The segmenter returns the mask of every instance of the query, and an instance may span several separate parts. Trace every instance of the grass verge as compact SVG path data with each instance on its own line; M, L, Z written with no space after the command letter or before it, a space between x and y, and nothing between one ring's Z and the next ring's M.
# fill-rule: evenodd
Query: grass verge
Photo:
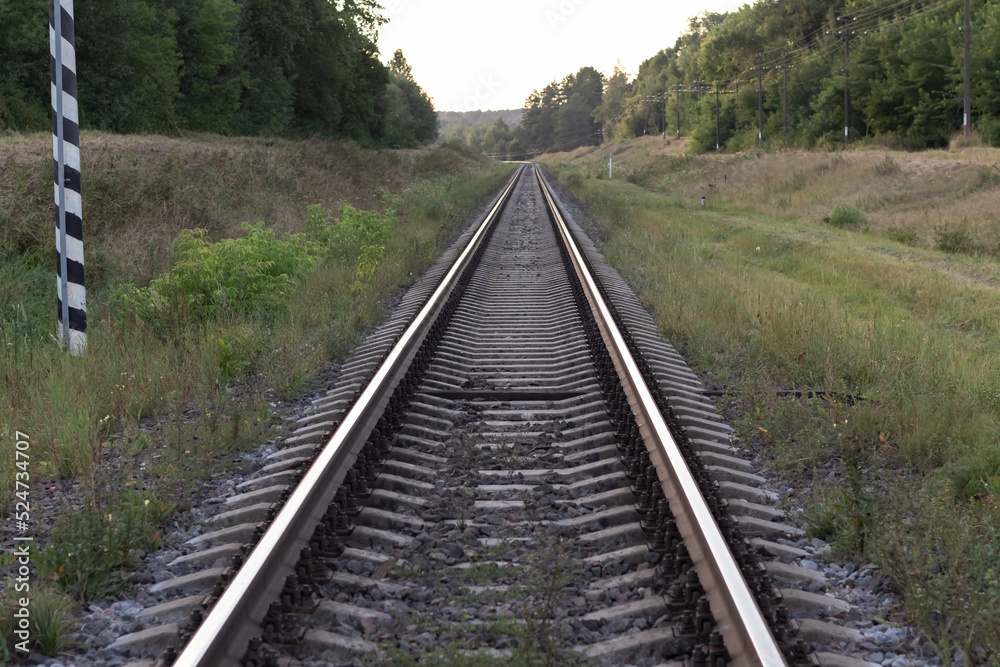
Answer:
M664 334L699 368L730 393L730 416L744 445L762 447L781 474L798 477L800 489L815 489L807 505L813 533L834 541L840 551L877 562L902 593L907 616L921 624L936 645L969 647L973 661L1000 657L1000 532L1000 449L996 443L1000 418L1000 265L993 258L964 256L893 241L878 233L822 224L804 213L771 216L752 209L770 206L786 172L781 155L719 157L706 172L742 160L741 174L755 173L759 187L770 195L738 201L718 197L703 209L677 182L705 179L686 156L664 161L640 184L597 177L593 164L560 156L548 162L559 179L586 203L603 230L605 256L625 275L657 319ZM778 390L822 390L827 398L792 398ZM851 160L856 158L822 155L795 160ZM798 189L820 185L803 176ZM906 172L913 165L898 158L898 169Z
M137 550L157 548L158 526L174 506L183 510L208 476L239 464L241 453L275 436L271 402L296 396L331 358L342 358L383 315L394 296L427 269L481 203L498 189L510 171L450 147L376 153L341 143L246 140L199 137L184 140L85 134L83 144L93 158L84 170L85 244L88 254L88 354L70 358L53 339L50 202L50 157L39 151L47 137L5 137L0 143L4 176L0 183L0 278L0 343L0 503L6 508L13 499L15 431L27 434L30 444L30 480L67 499L37 557L39 576L82 602L113 594L127 586ZM202 232L185 231L195 219L182 212L198 209ZM32 501L47 491L36 485Z

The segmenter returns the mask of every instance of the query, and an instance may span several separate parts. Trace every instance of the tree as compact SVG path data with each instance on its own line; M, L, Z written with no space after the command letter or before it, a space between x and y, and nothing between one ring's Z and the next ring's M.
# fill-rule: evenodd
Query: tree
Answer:
M610 138L617 138L625 134L624 127L622 120L625 110L625 98L631 93L631 85L627 74L619 60L612 76L606 79L601 104L595 108L592 114L595 120L603 129L604 134Z
M307 21L300 0L291 0L280 5L269 0L241 0L236 36L235 69L239 73L240 91L237 110L232 121L233 130L239 134L261 134L278 133L287 129L292 117L295 91L292 84L295 73L293 51L306 27Z
M233 0L169 0L167 4L174 14L177 49L181 59L177 112L185 126L194 130L212 132L225 132L229 130L239 101L240 82L231 66L235 55L235 32L240 10Z
M0 41L0 129L28 130L47 128L49 119L49 87L45 85L49 77L49 60L46 4L29 0L0 0L0 24L3 28L4 36Z
M561 90L564 101L559 107L555 131L555 142L560 150L568 150L585 145L598 145L600 141L600 125L593 116L593 111L600 106L602 100L604 79L602 74L592 67L583 67L574 75L569 75L562 83Z
M178 128L178 120L175 105L179 92L179 71L182 63L176 45L176 37L170 11L161 5L151 5L141 0L77 0L75 4L75 21L81 122L84 126L121 132L165 131Z
M401 50L397 50L389 64L390 81L382 95L378 107L382 118L381 135L386 144L393 147L412 147L433 142L437 137L438 125L437 116L430 99L413 78L411 68L406 61Z
M583 67L576 73L568 76L560 83L554 82L545 87L541 93L534 91L527 100L521 123L515 134L519 148L544 152L550 150L568 150L583 145L597 145L600 140L600 125L593 115L594 110L600 106L603 94L604 80L602 74L592 67Z
M508 152L509 145L514 136L513 132L502 118L497 118L486 132L482 140L483 150L487 155L506 156Z
M395 75L406 80L413 81L412 70L404 57L401 49L397 49L394 53L393 57L389 64L390 71Z

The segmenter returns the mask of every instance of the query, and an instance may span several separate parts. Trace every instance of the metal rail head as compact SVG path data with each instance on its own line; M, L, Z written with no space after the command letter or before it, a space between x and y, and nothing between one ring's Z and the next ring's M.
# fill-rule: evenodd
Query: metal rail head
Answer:
M493 207L430 298L398 341L314 461L246 560L176 660L174 667L220 667L239 664L252 637L260 634L260 624L271 602L277 598L287 575L292 572L302 547L307 544L315 526L333 499L335 493L382 412L389 395L399 382L469 262L503 209L523 170L523 165L516 172Z
M586 262L560 212L540 171L536 168L535 173L561 240L565 245L618 374L653 462L662 480L667 480L663 489L692 558L734 665L745 666L787 667L787 663L710 510L641 373Z

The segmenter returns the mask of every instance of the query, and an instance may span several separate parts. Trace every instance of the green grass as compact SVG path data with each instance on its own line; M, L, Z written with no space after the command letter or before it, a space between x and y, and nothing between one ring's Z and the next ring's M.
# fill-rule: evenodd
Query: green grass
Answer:
M717 200L705 211L678 197L674 188L646 189L628 183L588 177L586 169L553 162L556 175L587 204L603 229L605 255L631 282L668 337L698 369L710 371L730 390L737 409L730 415L744 443L765 448L777 467L818 489L811 510L816 532L832 539L841 551L877 562L899 582L908 612L935 638L951 637L995 658L1000 654L1000 628L983 620L1000 618L1000 588L996 584L996 556L1000 543L1000 453L996 444L1000 415L1000 290L1000 267L995 260L922 249L852 229L748 211L745 204ZM810 389L863 398L858 402L780 397L778 389ZM765 179L759 187L779 197L787 186ZM891 179L896 171L881 163L882 178ZM825 476L831 468L841 477L832 482Z
M108 150L93 152L85 182L85 247L88 254L88 352L79 358L66 355L54 338L50 206L50 173L34 164L51 162L44 154L44 137L0 140L0 154L15 156L0 168L0 241L0 378L0 506L13 502L15 430L29 435L31 483L51 483L60 478L71 478L83 493L76 508L59 511L56 526L38 537L38 582L82 603L126 589L137 550L158 548L161 524L172 508L188 509L203 480L242 465L241 454L276 436L284 425L275 422L268 401L294 398L326 363L349 352L383 316L392 297L415 281L469 220L456 214L473 210L500 187L511 168L492 166L448 147L396 154L316 141L260 143L251 140L126 138L96 135ZM42 615L47 628L38 632L40 651L57 651L63 626ZM172 214L209 231L184 233ZM66 617L62 607L49 605L60 622ZM265 222L240 228L238 215L248 222ZM341 211L337 221L323 209ZM44 219L46 234L34 233Z
M17 592L14 587L16 582L9 579L4 585L8 593L0 602L0 664L5 664L14 657L24 657L24 653L17 651L15 645L25 641L14 632L21 629L14 614L26 608L20 606L20 599L28 599L29 627L30 638L27 644L29 651L41 653L48 656L57 656L70 641L70 632L73 627L68 615L73 606L73 600L56 587L48 583L34 581L30 583L30 589Z

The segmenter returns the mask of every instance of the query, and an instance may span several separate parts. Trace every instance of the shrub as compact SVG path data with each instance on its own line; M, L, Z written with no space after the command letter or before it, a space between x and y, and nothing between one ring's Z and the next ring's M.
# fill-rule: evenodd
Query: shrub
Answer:
M302 234L286 235L279 239L259 221L256 225L243 224L247 236L211 242L203 229L183 230L175 242L174 264L170 272L150 282L147 288L139 288L130 283L117 288L113 298L126 310L134 313L164 333L191 322L205 322L223 314L272 315L284 308L283 294L316 265L322 256L322 247Z
M834 209L830 217L825 221L836 227L843 228L854 228L859 227L868 223L868 218L864 211L854 206L840 202Z
M935 248L944 252L956 254L975 255L986 254L990 251L975 238L967 221L963 222L955 227L936 226L934 230Z
M954 135L949 142L949 150L955 150L963 148L968 148L979 147L983 145L982 139L978 133L974 132L968 136L966 136L961 132Z
M254 339L254 332L247 326L239 326L235 328L220 328L210 333L207 341L217 357L219 368L219 384L225 386L243 374L250 366L256 351L259 346Z
M918 242L918 234L914 228L903 226L896 226L898 227L889 228L886 233L893 240L899 243L910 246L916 246Z
M325 244L330 259L334 261L353 262L361 260L367 246L372 248L368 252L368 256L381 254L373 248L381 247L384 251L384 246L391 238L394 213L391 209L384 214L374 211L360 211L347 204L342 204L340 208L340 219L335 225L327 225L320 230L314 224L314 229L318 230L317 238Z
M899 173L901 169L897 162L893 159L891 155L886 154L883 160L874 164L873 169L876 174L880 176L887 176Z

